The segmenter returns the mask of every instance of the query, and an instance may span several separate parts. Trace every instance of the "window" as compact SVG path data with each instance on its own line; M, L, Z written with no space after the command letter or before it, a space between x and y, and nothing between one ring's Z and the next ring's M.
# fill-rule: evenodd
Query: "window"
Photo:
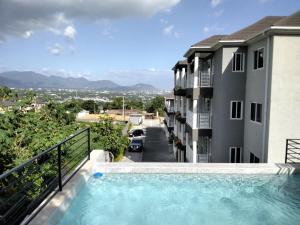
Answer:
M243 108L243 102L241 101L231 101L231 106L230 119L233 120L242 120Z
M250 153L250 163L259 163L259 158L252 153Z
M255 51L254 52L254 67L255 71L257 69L263 68L264 60L264 49L262 48L263 49L259 49Z
M241 163L241 156L242 156L241 152L241 148L239 147L230 147L230 161L228 162L233 163Z
M232 67L232 71L235 72L243 72L244 70L244 53L237 53L237 52L233 54Z
M253 121L261 123L262 121L262 104L256 103L251 103L251 106L250 119Z

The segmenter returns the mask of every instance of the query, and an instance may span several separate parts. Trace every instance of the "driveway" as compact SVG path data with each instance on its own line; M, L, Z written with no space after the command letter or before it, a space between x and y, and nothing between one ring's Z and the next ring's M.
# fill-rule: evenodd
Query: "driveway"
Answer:
M158 127L147 127L146 130L146 136L144 150L142 157L142 162L175 162L175 160L171 146L168 143L166 136L162 127L156 126Z

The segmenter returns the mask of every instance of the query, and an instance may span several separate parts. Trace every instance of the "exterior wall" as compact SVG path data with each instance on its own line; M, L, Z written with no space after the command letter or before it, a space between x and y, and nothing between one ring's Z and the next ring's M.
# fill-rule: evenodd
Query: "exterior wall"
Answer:
M300 36L274 36L273 41L272 74L271 79L270 102L269 129L268 148L267 162L272 163L283 163L285 159L285 144L287 138L300 138L300 128L299 124L300 106L300 67L299 63L300 55Z
M260 103L262 104L262 112L266 112L266 97L265 99L266 91L266 73L267 63L269 59L267 55L267 38L260 41L252 44L248 46L248 50L247 65L248 65L247 72L246 88L245 105L245 113L244 144L243 160L247 163L250 162L250 152L251 152L260 159L260 162L265 162L263 148L264 142L264 130L266 114L262 113L262 122L260 123L254 122L250 120L251 102ZM264 48L264 67L258 70L254 70L254 51L260 48Z
M237 51L240 52L245 52L245 56L247 59L246 54L247 48L229 47L223 47L216 51L213 59L214 69L214 76L212 106L212 139L211 162L229 162L229 146L242 147L243 149L244 129L244 114L242 120L230 120L230 104L232 100L236 100L243 101L243 107L245 104L244 98L245 94L246 70L247 70L246 63L246 59L244 65L244 72L232 72L232 61L233 53Z

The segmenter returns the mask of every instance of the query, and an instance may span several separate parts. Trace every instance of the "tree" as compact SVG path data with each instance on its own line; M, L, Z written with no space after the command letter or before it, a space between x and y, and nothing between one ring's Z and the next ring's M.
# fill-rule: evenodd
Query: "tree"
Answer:
M92 132L92 138L93 148L98 149L103 149L107 151L109 151L113 153L115 157L117 157L121 154L123 154L129 143L129 139L127 137L122 134L122 127L117 126L113 125L112 120L113 119L107 118L102 119L99 123L95 123L91 128Z
M81 105L81 107L85 110L89 111L90 113L94 114L98 112L98 107L99 107L94 100L86 100L88 101L83 101Z
M150 113L160 112L158 113L161 115L163 114L164 104L164 97L160 96L156 96L156 97L151 100L151 101L147 103L146 107L146 111Z

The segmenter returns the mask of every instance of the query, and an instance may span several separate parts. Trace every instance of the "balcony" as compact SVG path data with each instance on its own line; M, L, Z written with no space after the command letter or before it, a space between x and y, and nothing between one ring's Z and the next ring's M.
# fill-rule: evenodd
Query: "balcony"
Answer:
M190 127L193 128L193 112L189 110L187 110L186 116L186 120Z
M208 158L208 154L197 154L197 163L208 163L209 162Z
M185 89L180 86L176 86L174 89L174 95L181 96L185 96L186 94L186 89Z
M164 110L168 115L174 113L175 112L174 107L175 106L165 106Z
M200 87L212 87L213 85L213 75L209 72L199 72L198 75L198 82L197 86Z
M186 118L183 117L180 112L176 112L175 115L175 119L179 121L181 123L185 123L186 122Z
M197 116L197 128L200 129L211 129L211 113L209 112L205 113L198 113Z

